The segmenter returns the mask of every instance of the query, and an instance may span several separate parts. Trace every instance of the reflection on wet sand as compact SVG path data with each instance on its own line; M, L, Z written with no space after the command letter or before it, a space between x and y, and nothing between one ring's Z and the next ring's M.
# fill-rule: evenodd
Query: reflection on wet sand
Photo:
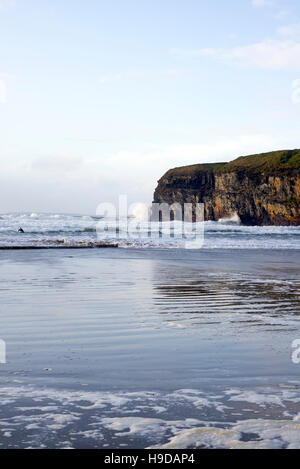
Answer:
M241 321L241 315L253 316L256 320L260 315L269 316L272 323L272 318L280 318L287 315L300 316L300 283L299 279L290 280L273 278L269 275L254 275L247 272L242 272L238 274L213 270L208 267L206 275L194 268L184 269L175 265L171 272L164 267L156 265L155 279L153 283L153 300L158 312L162 314L176 315L178 321L181 315L184 320L188 314L191 319L200 319L211 315L212 320L214 315L221 316L229 314L231 321Z

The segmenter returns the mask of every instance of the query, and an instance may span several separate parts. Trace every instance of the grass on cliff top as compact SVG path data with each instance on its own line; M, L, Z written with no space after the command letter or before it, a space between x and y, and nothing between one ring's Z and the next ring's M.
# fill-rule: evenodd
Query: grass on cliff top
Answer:
M300 168L300 150L296 149L297 150L289 150L277 151L246 156L242 156L228 163L220 163L200 164L178 167L170 170L162 177L191 177L203 171L208 172L225 173L239 171L255 173L274 174Z
M282 151L276 151L272 152L240 157L228 163L218 170L218 172L247 171L253 172L268 173L294 169L300 169L300 150L284 150Z
M196 164L187 166L177 167L169 170L164 176L165 177L172 176L176 176L187 177L192 176L199 172L205 171L214 172L219 169L223 167L227 163L209 163L207 164Z

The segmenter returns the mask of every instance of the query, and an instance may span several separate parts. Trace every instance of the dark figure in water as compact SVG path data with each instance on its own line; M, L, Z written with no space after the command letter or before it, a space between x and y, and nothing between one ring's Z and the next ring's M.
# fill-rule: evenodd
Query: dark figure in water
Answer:
M18 230L19 233L24 233L24 231L21 226Z

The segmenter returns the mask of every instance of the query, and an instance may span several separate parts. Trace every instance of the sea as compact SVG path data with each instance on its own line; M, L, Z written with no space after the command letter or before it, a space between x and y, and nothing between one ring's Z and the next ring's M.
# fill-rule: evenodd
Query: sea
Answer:
M172 227L157 222L149 233L149 223L135 216L118 221L97 216L53 213L2 213L0 221L0 448L75 448L123 449L154 448L174 449L197 448L300 448L300 227L260 226L243 226L237 217L214 222L204 222L195 236L182 236L182 227L174 221Z

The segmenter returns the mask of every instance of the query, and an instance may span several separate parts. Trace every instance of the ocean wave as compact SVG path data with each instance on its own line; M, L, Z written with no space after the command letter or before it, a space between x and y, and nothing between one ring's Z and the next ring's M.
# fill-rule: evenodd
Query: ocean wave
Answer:
M218 221L218 223L229 224L241 224L241 220L237 213L235 213L230 217L220 218Z
M195 227L198 231L196 241L204 236L204 244L199 243L203 249L300 249L300 226L293 227L283 226L247 226L240 224L237 217L215 221L207 221L199 224L176 222L151 223L150 230L148 222L135 218L123 218L118 222L112 219L97 216L61 214L56 213L46 214L31 212L33 213L2 214L0 222L0 245L4 246L9 245L20 246L41 244L39 245L59 244L59 239L65 239L64 244L78 244L82 245L96 243L100 241L111 243L118 243L121 248L159 248L169 249L186 247L186 241L182 235L183 231L189 234ZM23 228L25 233L18 233L19 226ZM197 248L197 242L189 246Z

